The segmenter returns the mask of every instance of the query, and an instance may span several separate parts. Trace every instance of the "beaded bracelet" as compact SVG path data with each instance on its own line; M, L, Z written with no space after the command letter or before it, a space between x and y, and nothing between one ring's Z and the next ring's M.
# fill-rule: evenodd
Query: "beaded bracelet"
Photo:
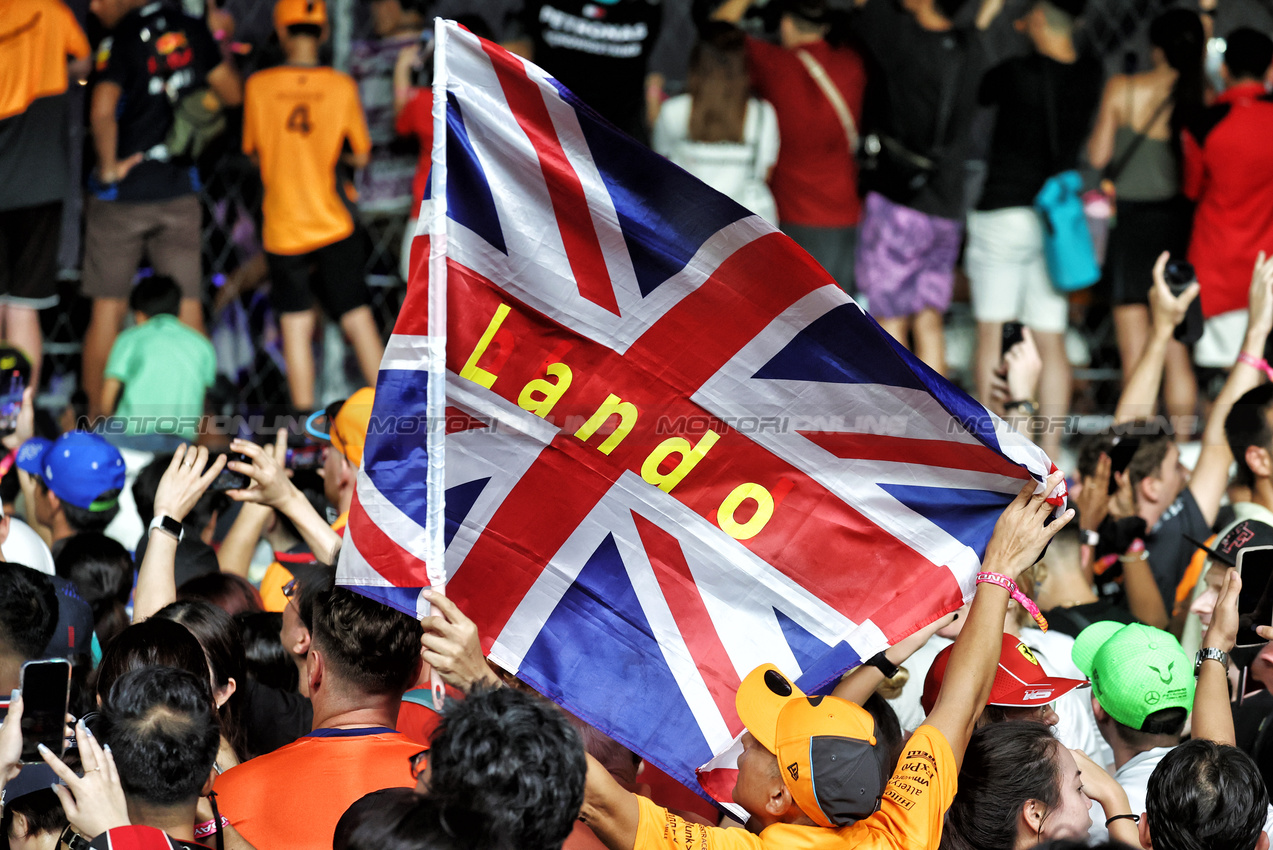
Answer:
M1011 578L997 573L983 572L977 574L976 580L978 584L984 582L991 583L1008 591L1012 599L1022 606L1030 615L1034 619L1040 630L1046 632L1048 628L1047 622L1035 602L1023 593Z

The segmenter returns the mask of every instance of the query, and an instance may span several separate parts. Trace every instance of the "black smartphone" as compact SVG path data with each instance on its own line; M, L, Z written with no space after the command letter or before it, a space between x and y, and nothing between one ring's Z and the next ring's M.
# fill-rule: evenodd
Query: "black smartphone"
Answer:
M1239 627L1236 644L1240 646L1266 643L1255 632L1255 625L1269 625L1273 612L1273 599L1270 595L1270 581L1273 577L1273 546L1253 546L1239 550L1235 568L1242 579L1242 587L1239 598Z
M1005 355L1013 346L1024 340L1024 326L1019 322L1012 321L1003 323L1002 330L1001 355Z
M1107 492L1112 496L1118 489L1116 475L1125 472L1141 443L1141 438L1134 436L1115 436L1108 454L1111 460L1111 468L1110 479Z
M287 448L285 463L286 468L298 471L313 470L323 468L324 458L324 446L313 444Z
M1199 297L1195 297L1188 307L1184 320L1175 328L1173 335L1175 339L1187 345L1192 345L1200 339L1204 330L1204 321L1201 309L1201 301ZM1164 278L1173 295L1179 297L1197 278L1196 271L1192 264L1186 261L1173 258L1169 260L1164 270Z
M22 737L21 762L25 764L44 763L37 749L41 743L60 757L64 753L66 723L71 681L71 664L66 658L24 662L21 669L22 715L21 725Z
M209 491L216 492L221 492L248 488L252 482L248 475L232 471L228 465L218 475L209 487ZM228 460L250 464L252 460L242 453L235 453L230 455Z
M17 369L11 373L7 390L0 398L0 437L12 434L16 429L17 421L21 408L21 403L25 388L25 380Z

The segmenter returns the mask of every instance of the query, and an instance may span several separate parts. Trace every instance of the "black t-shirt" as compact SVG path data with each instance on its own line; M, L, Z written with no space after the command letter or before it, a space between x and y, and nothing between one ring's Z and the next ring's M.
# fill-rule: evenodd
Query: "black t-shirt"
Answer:
M125 16L99 49L97 64L98 79L114 82L123 89L118 109L117 159L122 160L136 153L150 151L164 142L173 122L173 103L189 93L206 85L207 74L221 62L219 49L203 20L185 15L179 8L166 2L153 2ZM153 201L170 199L195 191L197 184L190 162L147 160L134 167L119 184L118 201Z
M1168 508L1146 537L1145 544L1150 566L1168 614L1174 609L1177 588L1193 555L1197 550L1197 546L1185 539L1185 534L1197 540L1205 540L1210 533L1210 529L1190 490L1186 488Z
M313 711L310 701L296 692L286 692L248 679L244 684L244 696L242 714L242 722L247 734L247 748L253 756L269 753L298 739L312 731Z
M618 128L643 141L648 138L644 92L649 58L660 31L664 11L660 0L619 0L612 4L590 0L528 0L523 7L520 23L522 34L532 42L535 62Z
M1043 613L1050 627L1056 631L1076 638L1083 629L1097 622L1108 621L1130 624L1138 622L1125 608L1106 600L1098 600L1097 602L1051 609Z
M852 18L854 32L868 51L875 71L868 84L868 128L888 135L912 152L938 160L938 169L921 192L910 198L889 198L926 214L960 220L965 212L965 169L979 84L984 72L1004 58L1013 40L1010 18L1003 14L984 32L971 26L936 32L920 26L895 0L869 0ZM939 114L945 111L944 128Z
M998 108L988 161L986 183L977 209L984 210L1030 206L1048 178L1077 166L1081 147L1088 137L1103 85L1103 72L1099 61L1085 54L1069 65L1033 52L1027 56L1010 59L990 70L982 81L979 94L980 103Z

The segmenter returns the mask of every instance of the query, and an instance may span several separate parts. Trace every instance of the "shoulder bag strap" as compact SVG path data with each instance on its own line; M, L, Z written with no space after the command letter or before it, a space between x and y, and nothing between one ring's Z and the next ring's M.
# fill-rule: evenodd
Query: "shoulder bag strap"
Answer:
M801 49L794 52L828 100L842 124L850 152L855 154L859 146L859 136L855 122L843 97L823 67L807 50Z
M1111 181L1115 181L1128 164L1146 137L1146 135L1167 107L1171 104L1173 99L1170 93L1157 107L1140 132L1134 134L1133 141L1118 160L1109 164L1101 176Z
M745 126L753 131L750 145L751 149L751 171L753 179L764 182L764 177L760 174L759 163L759 156L766 127L766 119L763 101L754 98L749 100L747 106L748 118Z

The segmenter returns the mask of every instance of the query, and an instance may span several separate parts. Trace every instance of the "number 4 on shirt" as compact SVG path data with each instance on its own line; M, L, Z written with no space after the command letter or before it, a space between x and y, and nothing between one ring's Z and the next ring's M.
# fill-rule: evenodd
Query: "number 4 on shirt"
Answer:
M312 130L312 126L308 104L302 103L294 107L287 118L285 126L287 131L299 133L303 135L308 135Z

